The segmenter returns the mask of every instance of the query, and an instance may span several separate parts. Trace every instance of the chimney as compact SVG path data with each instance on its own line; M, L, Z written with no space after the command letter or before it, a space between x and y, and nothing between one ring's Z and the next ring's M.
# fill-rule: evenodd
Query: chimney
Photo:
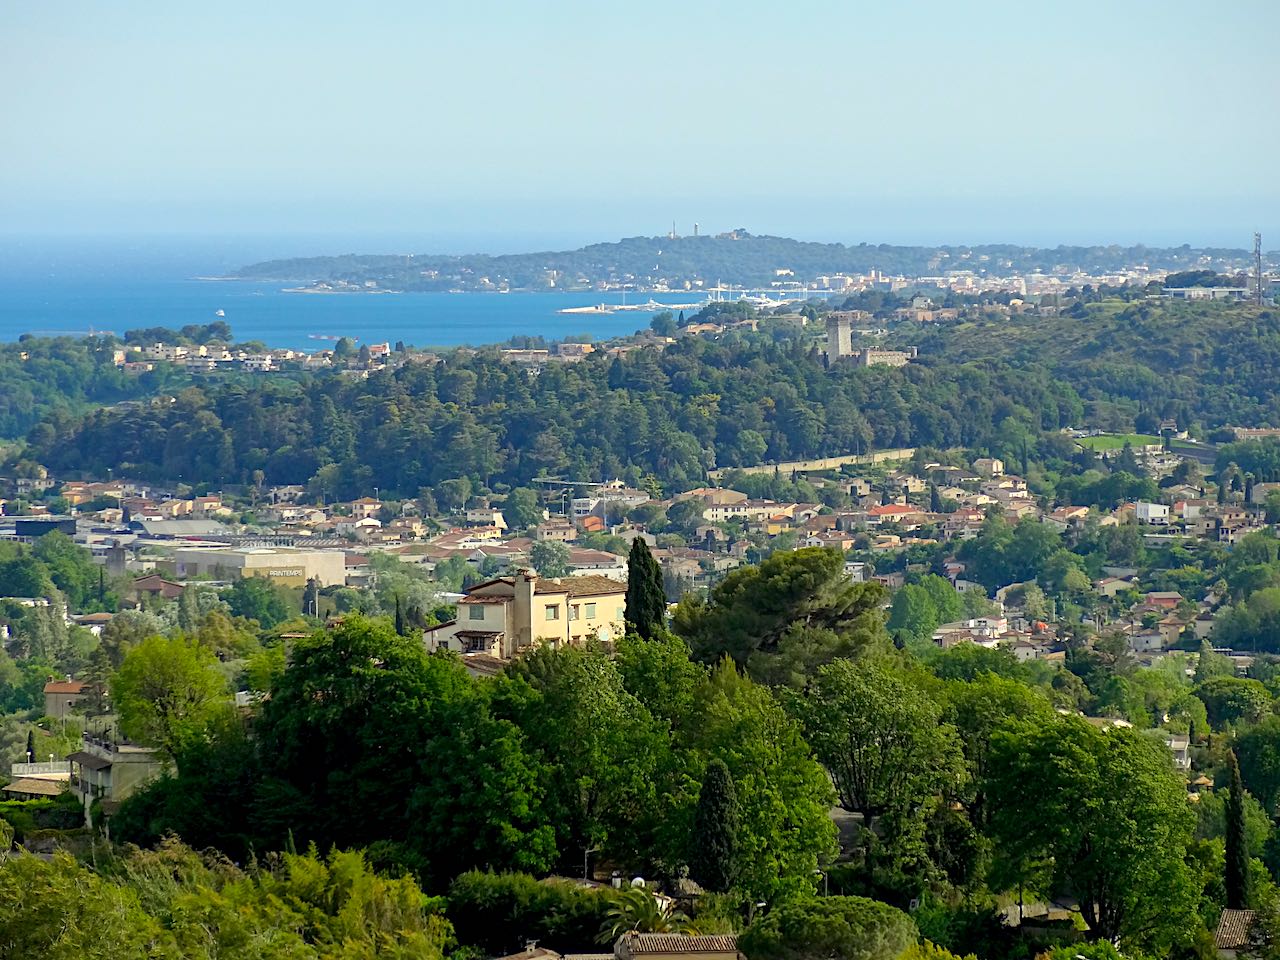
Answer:
M533 639L532 630L537 574L530 569L521 568L514 577L513 624L509 624L507 641L512 647L509 656L532 645Z

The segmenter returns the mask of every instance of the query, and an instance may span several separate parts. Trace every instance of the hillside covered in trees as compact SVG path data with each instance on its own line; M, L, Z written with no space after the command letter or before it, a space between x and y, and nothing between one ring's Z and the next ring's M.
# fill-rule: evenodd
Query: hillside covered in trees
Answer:
M30 432L31 457L61 472L117 472L155 480L190 478L246 483L260 469L269 483L313 483L323 493L351 497L373 485L408 496L455 477L490 486L527 484L535 476L654 478L666 490L698 484L710 469L909 446L1018 451L1036 438L1069 426L1124 430L1168 416L1207 427L1280 423L1280 392L1270 374L1280 359L1280 316L1273 310L1146 301L1134 304L1101 303L1058 317L1000 317L896 335L920 342L921 360L902 367L825 366L815 331L781 326L714 339L686 338L664 349L640 348L616 358L598 352L575 364L551 364L538 376L505 361L496 350L450 353L439 363L405 362L360 379L330 373L248 381L207 381L151 403L76 415L56 409Z
M161 390L189 379L183 371L167 366L139 376L127 375L113 360L114 344L106 338L79 339L70 337L48 338L25 337L18 343L0 345L0 439L21 437L44 417L51 415L68 416L79 414L94 406L152 395Z
M1101 409L1116 401L1130 409L1134 403L1167 417L1184 405L1189 416L1208 425L1280 425L1280 394L1275 390L1273 371L1280 368L1280 310L1156 300L1086 302L1083 296L1057 317L988 315L983 319L897 332L897 339L917 345L926 361L935 365L984 361L1013 364L1024 369L1047 369L1057 378L1071 384L1086 403Z

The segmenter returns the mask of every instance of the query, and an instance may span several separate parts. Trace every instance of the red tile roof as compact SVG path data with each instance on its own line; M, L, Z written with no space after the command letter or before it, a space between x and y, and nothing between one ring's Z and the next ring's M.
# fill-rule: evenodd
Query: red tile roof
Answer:
M1219 924L1215 932L1215 944L1219 950L1235 950L1247 945L1255 920L1255 911L1247 910L1227 909L1222 911Z
M903 515L921 513L920 508L905 505L895 504L889 504L873 507L867 512L871 515L876 516Z
M45 684L43 691L46 694L78 694L83 693L87 686L84 682L72 680L70 681L50 681Z

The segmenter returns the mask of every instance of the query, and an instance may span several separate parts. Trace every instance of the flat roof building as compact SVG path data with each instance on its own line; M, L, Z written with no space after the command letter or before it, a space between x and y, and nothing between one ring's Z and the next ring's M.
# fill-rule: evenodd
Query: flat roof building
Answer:
M313 577L323 586L346 585L345 553L339 550L309 550L278 547L274 548L182 548L174 552L174 574L179 579L208 576L218 579L237 579L249 576L260 576L286 586L303 586Z

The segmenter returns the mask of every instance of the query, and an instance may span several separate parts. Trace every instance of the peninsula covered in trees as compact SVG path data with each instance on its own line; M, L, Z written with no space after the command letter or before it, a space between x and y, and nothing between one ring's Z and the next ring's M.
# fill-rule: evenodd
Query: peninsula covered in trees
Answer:
M649 288L660 281L674 288L689 284L766 287L778 279L780 271L805 279L830 274L864 274L871 271L913 277L963 270L996 275L1060 272L1109 273L1140 265L1156 271L1181 271L1208 266L1230 273L1250 266L1249 250L1225 248L1107 246L1038 248L1005 244L930 247L809 242L774 236L756 236L742 229L711 236L630 237L616 242L591 244L578 250L495 255L351 255L265 261L246 266L231 274L237 279L301 283L341 281L359 287L371 281L379 288L408 291L505 289L556 290L586 289L600 283L625 283Z

